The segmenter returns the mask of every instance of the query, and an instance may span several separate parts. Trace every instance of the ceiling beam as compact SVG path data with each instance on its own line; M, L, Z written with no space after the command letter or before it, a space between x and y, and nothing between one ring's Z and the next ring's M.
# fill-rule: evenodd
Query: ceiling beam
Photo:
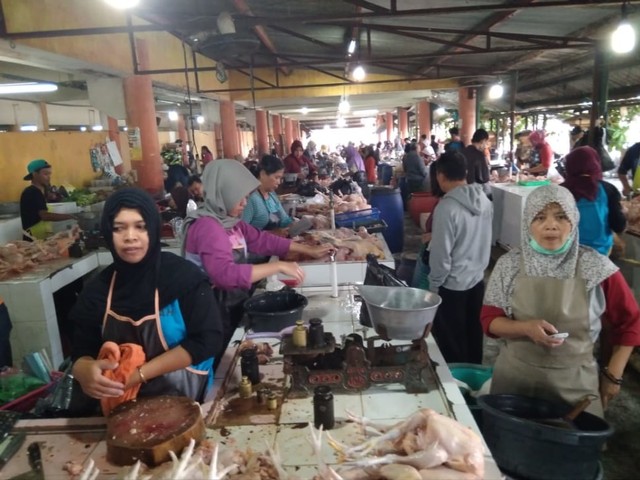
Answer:
M367 12L348 14L340 13L332 14L328 12L320 16L295 16L274 18L261 16L243 17L234 17L237 23L247 26L280 24L287 25L298 23L315 23L321 20L353 20L371 18L429 16L444 15L460 13L474 13L486 11L500 12L535 8L553 8L562 7L571 8L588 6L621 5L621 0L551 0L528 3L532 0L517 0L512 3L504 3L469 5L450 7L439 7L415 9L397 10L392 9L382 12ZM627 0L631 4L638 4L640 0Z
M517 12L517 8L513 9L500 11L495 11L474 25L471 30L488 30L502 22ZM434 66L438 65L449 58L446 55L428 62L426 65L419 69L419 72L424 73L430 72ZM478 37L474 33L470 33L460 35L454 42L465 44ZM515 3L526 5L531 5L536 0L525 0L521 1L511 1L506 3L513 8ZM446 48L441 50L443 54L452 52L451 49ZM454 47L453 51L457 51L461 47ZM487 46L489 43L489 37L487 37Z
M571 73L564 75L555 77L521 86L518 89L518 93L523 93L550 87L569 82L575 80L588 77L592 77L594 72L593 64L587 65L583 62L579 65L584 68L577 71L570 67L565 70ZM640 58L633 58L621 63L609 64L607 67L609 72L640 66Z
M280 64L280 58L278 58L278 52L273 42L265 29L265 27L261 25L254 25L252 28L262 43L272 54L276 55L276 62ZM252 17L253 14L245 0L233 0L235 7L244 15ZM283 74L290 75L292 71L287 67L283 67L279 65L278 67Z

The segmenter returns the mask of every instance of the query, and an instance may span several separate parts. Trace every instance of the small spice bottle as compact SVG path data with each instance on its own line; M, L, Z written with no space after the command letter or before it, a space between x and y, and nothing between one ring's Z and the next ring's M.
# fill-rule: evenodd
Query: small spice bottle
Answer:
M267 398L270 393L270 390L266 388L261 388L257 390L256 394L257 404L260 405L266 405L267 401Z
M307 344L307 331L302 320L296 321L296 325L293 330L292 335L292 341L294 346L301 348L306 348Z
M259 366L256 349L254 346L253 348L247 348L241 352L241 375L248 377L252 385L260 384Z
M314 389L313 405L314 403L314 426L318 429L322 426L323 430L329 430L333 428L335 424L334 412L333 395L329 386L319 386Z
M252 395L252 385L248 377L244 376L243 376L241 381L239 385L239 394L241 398L250 398Z
M313 318L309 320L308 337L309 347L313 349L323 348L325 345L323 324L321 318Z

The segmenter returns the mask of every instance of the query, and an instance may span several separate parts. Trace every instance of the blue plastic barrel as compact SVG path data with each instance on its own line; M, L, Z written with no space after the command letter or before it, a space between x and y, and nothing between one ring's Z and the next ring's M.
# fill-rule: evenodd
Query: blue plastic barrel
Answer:
M407 182L406 176L402 175L397 177L398 186L401 192L401 196L404 210L406 211L408 207L408 202L410 195Z
M393 174L393 168L390 164L380 163L378 166L378 177L380 185L389 185L391 181Z
M383 232L383 236L391 252L395 253L403 251L404 235L404 215L401 194L399 189L385 186L379 186L371 188L370 201L371 207L376 207L380 212L381 217L388 225L387 229Z

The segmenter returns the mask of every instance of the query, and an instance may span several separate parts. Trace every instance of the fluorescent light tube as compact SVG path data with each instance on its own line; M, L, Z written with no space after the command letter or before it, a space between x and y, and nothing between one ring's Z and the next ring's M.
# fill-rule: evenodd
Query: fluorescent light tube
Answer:
M28 82L25 83L0 84L0 94L10 94L29 93L50 92L55 91L59 88L56 84L50 83L44 83Z

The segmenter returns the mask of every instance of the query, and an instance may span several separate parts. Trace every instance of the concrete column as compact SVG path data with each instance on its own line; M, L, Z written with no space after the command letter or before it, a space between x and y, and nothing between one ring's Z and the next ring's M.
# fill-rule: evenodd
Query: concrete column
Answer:
M267 115L266 111L262 110L256 110L256 141L258 149L259 158L262 158L263 155L269 154L270 150L269 143L267 121Z
M402 139L407 138L409 134L408 133L408 114L407 109L399 107L397 108L398 122L398 127L399 133Z
M285 120L284 132L285 136L285 144L282 149L286 152L289 152L290 146L294 139L293 136L293 123L292 119L287 117Z
M110 117L107 117L108 131L109 140L115 142L117 147L120 152L122 152L121 146L120 139L119 129L117 119ZM123 164L121 164L115 167L116 173L120 175L124 172Z
M418 125L419 135L426 134L428 139L430 135L431 125L431 107L429 102L425 101L420 101L417 105L417 121Z
M130 76L124 79L124 88L128 129L138 128L140 133L141 154L131 158L133 167L137 172L137 182L140 187L155 195L163 193L164 189L162 164L156 119L155 103L151 76L146 75ZM144 70L149 68L149 62L146 41L142 39L136 39L136 48L138 55L139 67Z
M476 128L476 89L471 87L461 87L459 90L459 106L460 134L461 140L465 146L469 144Z
M240 149L238 139L238 134L236 121L235 108L233 102L225 100L220 100L220 114L222 121L222 133L223 157L229 159L234 159L236 155L240 154Z
M39 102L38 107L39 107L41 122L42 130L46 132L47 131L49 130L49 124L47 106L46 102Z
M377 116L376 114L376 124L375 122L376 131L378 131L382 125L384 121L384 117L382 114L378 114ZM382 142L382 132L381 130L378 134L378 142Z
M300 130L300 122L297 120L292 120L293 134L293 140L302 140L302 138Z
M389 141L393 142L395 140L392 138L393 134L393 113L391 112L387 112L386 115L386 123L387 137L387 141Z
M220 123L214 123L214 150L213 154L215 159L222 158L224 149L223 142L222 127Z
M277 155L283 156L285 151L288 151L288 147L283 146L284 140L282 137L283 132L281 115L277 114L271 116L272 122L272 126L274 141L277 142Z

